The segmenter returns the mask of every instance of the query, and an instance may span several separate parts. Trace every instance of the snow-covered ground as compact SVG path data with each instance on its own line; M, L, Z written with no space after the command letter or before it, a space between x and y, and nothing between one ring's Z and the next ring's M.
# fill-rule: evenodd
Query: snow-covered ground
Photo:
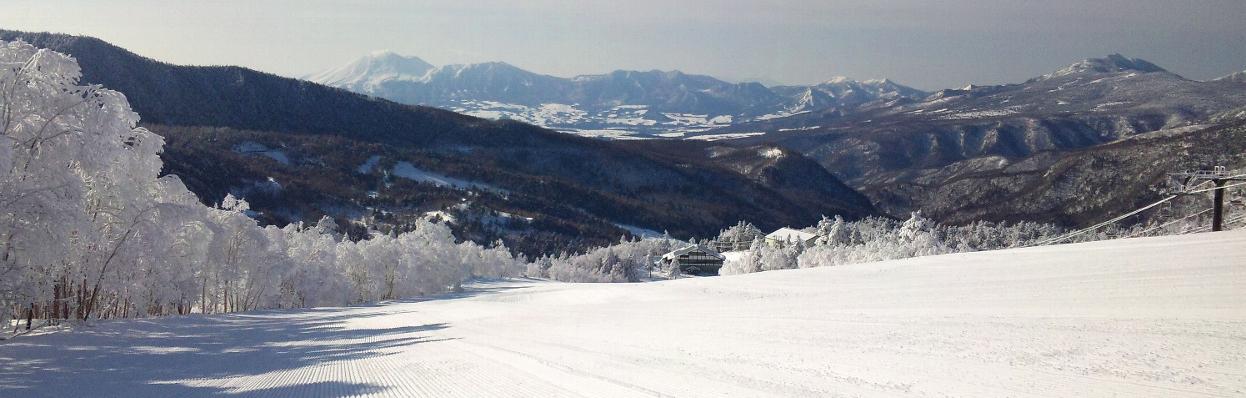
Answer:
M267 157L272 159L284 165L290 165L291 163L287 154L282 150L270 148L262 144L251 141L246 141L233 148L236 153L256 155Z
M617 139L651 139L656 137L675 138L691 133L703 132L714 128L728 126L737 121L734 115L719 115L651 112L647 105L619 105L604 109L584 110L577 104L546 103L539 106L530 106L492 101L463 100L447 107L453 111L483 118L516 120L571 134L594 138ZM740 121L752 120L743 117Z
M479 189L505 193L505 190L487 184L459 179L447 176L418 168L409 162L403 161L397 163L393 169L393 175L398 177L407 179L418 182L430 184L441 187L451 187L457 189ZM360 165L360 170L368 164Z
M463 294L424 301L405 301L368 306L105 322L67 332L51 332L0 342L0 397L81 396L163 397L221 395L260 396L513 396L520 397L589 396L1052 396L1241 396L1246 393L1246 232L1226 232L918 258L880 263L639 284L572 284L526 281L479 284Z

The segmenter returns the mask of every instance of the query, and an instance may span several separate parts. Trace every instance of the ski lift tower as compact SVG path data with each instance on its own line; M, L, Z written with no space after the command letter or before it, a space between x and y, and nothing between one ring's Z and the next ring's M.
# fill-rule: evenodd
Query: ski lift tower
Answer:
M1213 192L1213 208L1212 231L1221 231L1223 227L1223 216L1225 183L1231 181L1246 181L1246 175L1233 175L1223 166L1216 166L1211 170L1199 170L1190 172L1170 173L1172 177L1183 180L1177 188L1177 194L1191 194L1205 192L1206 189L1199 190L1193 188L1207 181L1211 181L1214 185Z

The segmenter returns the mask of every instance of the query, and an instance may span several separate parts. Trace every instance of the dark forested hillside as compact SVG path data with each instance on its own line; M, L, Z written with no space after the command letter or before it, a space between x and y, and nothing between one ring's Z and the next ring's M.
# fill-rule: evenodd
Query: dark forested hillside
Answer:
M286 78L235 66L177 66L142 57L96 38L47 33L0 31L0 40L21 39L37 46L70 54L80 61L84 82L101 84L126 94L134 109L146 122L171 125L216 126L255 130L315 134L332 134L378 142L425 145L432 144L509 145L519 143L537 143L544 138L559 140L565 137L526 125L493 123L435 108L404 105L360 95L354 95L342 90L300 80Z
M1216 126L1166 131L1139 135L1089 148L1060 152L1044 152L1014 163L984 162L957 165L961 171L950 177L945 174L932 174L918 177L915 184L897 188L893 194L919 204L925 214L954 223L965 223L977 220L1037 220L1066 225L1089 225L1161 199L1169 181L1168 173L1223 166L1236 170L1246 167L1246 122L1235 121ZM1206 206L1205 198L1191 198L1201 208Z

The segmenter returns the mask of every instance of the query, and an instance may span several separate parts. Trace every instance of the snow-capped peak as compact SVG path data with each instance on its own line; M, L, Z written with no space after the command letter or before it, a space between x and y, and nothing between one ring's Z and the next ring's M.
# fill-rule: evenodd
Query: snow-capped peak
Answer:
M1150 62L1137 58L1129 58L1119 54L1112 54L1102 58L1094 58L1086 59L1060 69L1050 74L1045 75L1036 80L1044 80L1059 77L1082 74L1096 74L1126 72L1138 72L1142 73L1167 72L1166 70Z
M375 50L369 53L368 57L376 58L397 57L404 57L397 53L392 50L386 49L381 49L379 50Z
M861 103L883 98L892 99L901 97L914 98L922 98L929 94L916 89L898 84L886 78L861 81L854 80L843 76L838 76L819 84L811 87L812 88L834 98L850 102Z
M845 76L834 76L821 84L843 84L855 81Z
M388 50L380 50L371 53L352 62L345 66L307 77L308 80L323 84L357 90L365 91L385 81L395 80L414 81L419 80L435 67L416 56L404 56Z
M898 84L886 78L872 79L861 81L856 80L843 76L836 76L817 85L823 87L831 86L847 88L860 87L868 88L875 91L892 91L898 89L909 89L906 87Z

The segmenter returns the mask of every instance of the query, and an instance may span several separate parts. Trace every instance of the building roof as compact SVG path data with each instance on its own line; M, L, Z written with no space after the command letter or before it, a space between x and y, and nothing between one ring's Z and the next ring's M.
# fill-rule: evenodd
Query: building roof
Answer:
M785 227L777 230L767 235L765 239L786 242L808 241L816 238L816 234L801 231L791 228Z
M699 250L717 258L726 260L724 259L726 258L714 250L700 245L688 245L688 246L666 253L661 257L665 260L672 260L677 258L681 255L687 254L692 251Z

